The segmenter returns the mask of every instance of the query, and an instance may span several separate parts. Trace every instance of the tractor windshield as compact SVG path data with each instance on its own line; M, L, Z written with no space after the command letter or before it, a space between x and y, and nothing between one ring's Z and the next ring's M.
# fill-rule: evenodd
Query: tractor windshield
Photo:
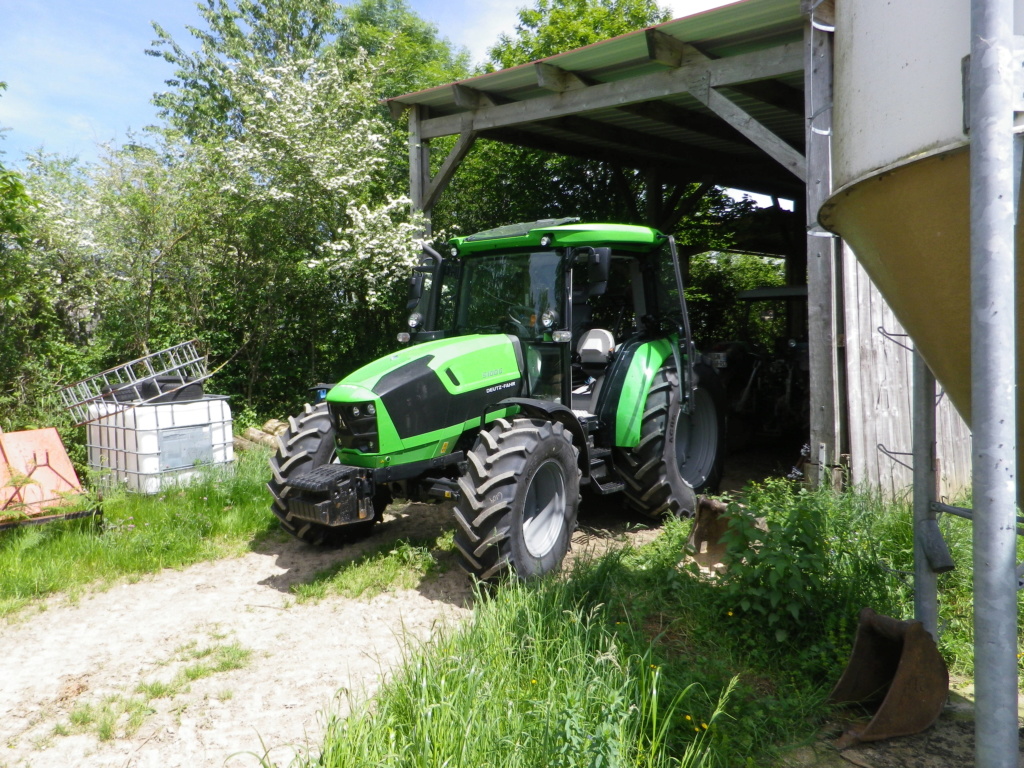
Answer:
M464 260L457 304L455 328L456 334L479 333L510 333L526 340L542 339L552 331L564 327L564 276L561 253L553 251L475 255Z

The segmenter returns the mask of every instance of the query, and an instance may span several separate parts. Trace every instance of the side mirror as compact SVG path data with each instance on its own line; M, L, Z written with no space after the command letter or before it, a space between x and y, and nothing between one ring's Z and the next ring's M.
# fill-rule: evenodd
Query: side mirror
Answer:
M612 257L612 249L608 247L588 248L588 272L589 296L600 296L606 292Z
M413 268L413 273L408 279L407 284L408 288L407 311L413 310L419 303L422 297L426 281L425 276L429 275L433 276L444 259L434 249L424 243L422 253L419 264Z
M408 296L406 310L411 311L417 306L422 296L424 283L424 272L414 271L412 275L408 278Z

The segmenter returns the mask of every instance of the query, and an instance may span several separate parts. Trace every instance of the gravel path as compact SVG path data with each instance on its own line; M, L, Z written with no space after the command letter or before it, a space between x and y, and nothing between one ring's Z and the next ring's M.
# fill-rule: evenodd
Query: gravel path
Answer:
M337 597L297 605L289 590L292 583L308 581L316 572L398 538L433 538L452 525L448 508L414 505L392 512L379 531L361 543L335 550L316 549L284 537L254 553L162 573L84 596L76 604L57 596L0 624L4 661L0 678L0 768L153 767L255 766L265 753L275 765L287 765L298 750L319 747L327 715L347 712L350 696L360 699L372 695L382 679L410 647L429 638L438 625L467 617L472 597L467 577L456 567L414 588L359 601ZM196 680L181 694L149 700L154 712L130 738L99 739L96 727L77 729L71 724L71 713L114 699L122 702L136 695L139 684L171 680L182 670L196 663L199 648L234 646L251 651L246 665ZM628 527L630 522L607 510L584 520L574 539L574 553L602 548L625 539L648 540L654 532Z

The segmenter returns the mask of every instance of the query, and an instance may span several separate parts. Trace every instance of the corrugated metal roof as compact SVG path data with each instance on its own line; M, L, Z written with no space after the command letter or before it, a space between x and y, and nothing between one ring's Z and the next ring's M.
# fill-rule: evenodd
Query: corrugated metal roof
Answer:
M429 138L474 130L479 136L581 156L590 156L640 168L656 165L736 187L783 195L792 194L803 186L798 179L694 96L693 60L686 59L686 74L674 76L683 70L652 57L649 38L660 34L672 39L677 50L682 43L715 62L707 77L718 78L731 76L730 59L749 68L752 55L778 52L785 61L772 63L764 71L710 83L733 103L791 147L802 153L804 141L802 41L805 20L798 0L743 0L702 13L677 19L531 63L388 99L391 109L418 107ZM538 75L547 64L581 79L562 94ZM475 103L467 95L485 94L483 102Z

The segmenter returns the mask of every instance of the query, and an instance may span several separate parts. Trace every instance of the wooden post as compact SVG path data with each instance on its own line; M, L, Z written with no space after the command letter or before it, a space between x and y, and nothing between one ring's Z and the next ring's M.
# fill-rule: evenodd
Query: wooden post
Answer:
M831 193L830 135L831 127L833 41L831 32L812 22L813 3L804 0L803 7L808 19L805 24L805 73L807 241L808 302L811 424L811 455L819 459L817 484L832 482L830 468L838 463L841 436L840 421L842 407L838 366L838 340L841 334L842 322L837 302L840 268L837 241L820 227L817 220L818 209Z
M430 210L424 207L427 201L430 182L430 142L422 137L421 123L426 117L426 108L416 104L411 108L409 116L410 189L410 196L414 210L422 211L425 217L425 230L423 234L424 238L429 238L431 234Z

